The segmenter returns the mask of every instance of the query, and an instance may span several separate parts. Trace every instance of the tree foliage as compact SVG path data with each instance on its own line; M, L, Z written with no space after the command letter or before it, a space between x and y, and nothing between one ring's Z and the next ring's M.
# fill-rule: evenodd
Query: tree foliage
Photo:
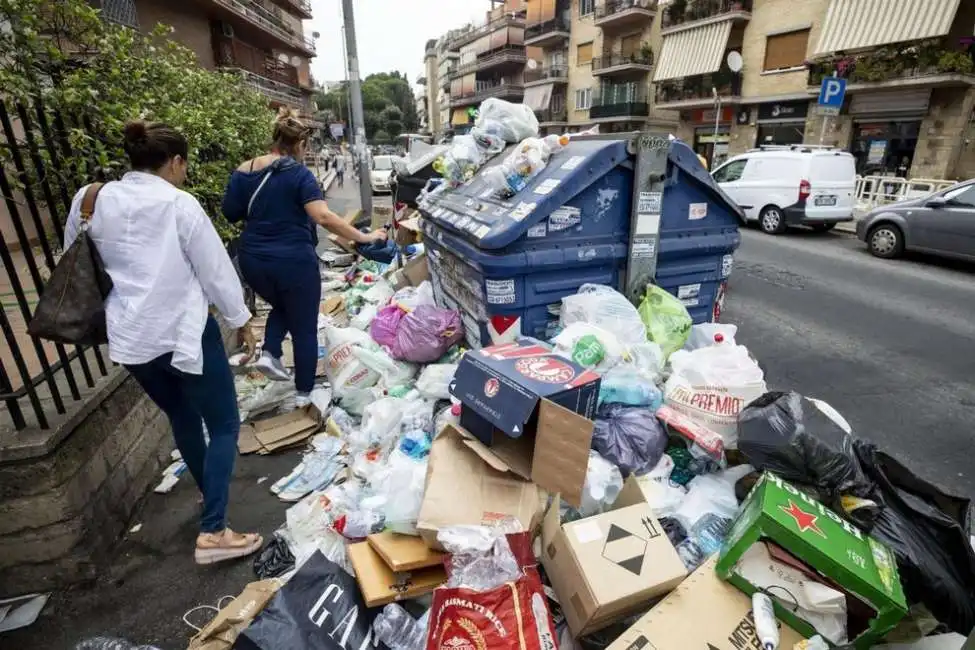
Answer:
M403 132L414 132L420 127L411 87L405 75L397 71L369 75L362 83L362 96L366 137L371 142L379 142L378 136L382 135L388 142ZM323 121L349 121L348 111L347 84L343 83L327 92L320 92L316 100L321 112L320 117Z
M70 125L68 136L72 154L59 181L73 188L96 177L114 179L127 169L122 146L122 130L126 121L136 118L165 122L179 129L190 143L190 167L186 190L195 195L213 216L222 236L233 236L233 231L219 214L220 199L230 173L240 162L259 153L269 143L272 114L264 96L252 90L236 75L205 70L199 66L193 53L170 39L171 28L159 25L148 37L131 29L104 22L84 0L0 0L0 23L9 26L0 32L0 98L10 105L42 106L52 121L59 115ZM6 164L5 151L0 148L0 163ZM48 163L45 174L56 172ZM40 152L49 160L52 152ZM43 143L36 133L34 140Z

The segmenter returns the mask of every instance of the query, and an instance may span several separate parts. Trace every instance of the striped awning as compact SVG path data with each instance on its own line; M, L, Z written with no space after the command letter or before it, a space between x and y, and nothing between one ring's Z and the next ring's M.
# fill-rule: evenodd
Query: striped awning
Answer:
M727 45L732 25L732 21L724 21L664 35L659 60L653 80L655 82L711 73L720 69Z
M960 4L960 0L831 0L815 52L815 56L888 44L913 41L942 36L949 32Z

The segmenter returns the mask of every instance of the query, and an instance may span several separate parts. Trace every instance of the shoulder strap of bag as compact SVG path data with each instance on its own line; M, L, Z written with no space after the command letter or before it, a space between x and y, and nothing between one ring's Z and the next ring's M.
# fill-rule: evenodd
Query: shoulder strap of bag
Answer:
M80 210L80 219L83 224L87 224L91 221L95 207L97 196L106 183L94 182L88 186L83 197Z
M268 166L267 170L258 186L252 195L248 203L247 210L247 217L250 217L255 199L273 174L279 167L280 158L274 161Z

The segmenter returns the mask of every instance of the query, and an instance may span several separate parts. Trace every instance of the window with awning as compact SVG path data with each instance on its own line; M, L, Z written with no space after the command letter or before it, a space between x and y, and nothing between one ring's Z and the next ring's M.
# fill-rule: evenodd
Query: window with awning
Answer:
M553 88L553 84L545 84L538 86L530 87L525 90L523 101L528 107L535 111L542 111L548 109L551 102Z
M720 69L731 31L732 21L723 21L673 33L664 36L658 64L652 81L657 82L712 73Z
M767 37L763 70L777 70L802 66L805 60L810 30L806 29L788 33L775 35Z
M944 36L949 32L962 0L831 0L814 54L819 55Z

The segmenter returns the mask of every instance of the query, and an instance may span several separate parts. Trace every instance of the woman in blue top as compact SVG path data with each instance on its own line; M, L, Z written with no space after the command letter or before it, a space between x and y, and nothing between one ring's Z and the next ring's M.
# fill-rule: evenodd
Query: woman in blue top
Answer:
M291 378L281 362L283 338L289 331L293 341L297 403L299 407L307 405L314 382L318 356L317 323L321 293L321 281L317 253L317 224L342 237L363 244L385 239L385 231L363 234L329 210L315 175L300 161L304 157L306 141L312 130L292 112L282 109L275 121L271 152L244 163L231 175L223 201L223 214L232 222L246 222L239 246L240 269L246 283L272 307L267 320L262 355L255 365L269 378L285 381Z

